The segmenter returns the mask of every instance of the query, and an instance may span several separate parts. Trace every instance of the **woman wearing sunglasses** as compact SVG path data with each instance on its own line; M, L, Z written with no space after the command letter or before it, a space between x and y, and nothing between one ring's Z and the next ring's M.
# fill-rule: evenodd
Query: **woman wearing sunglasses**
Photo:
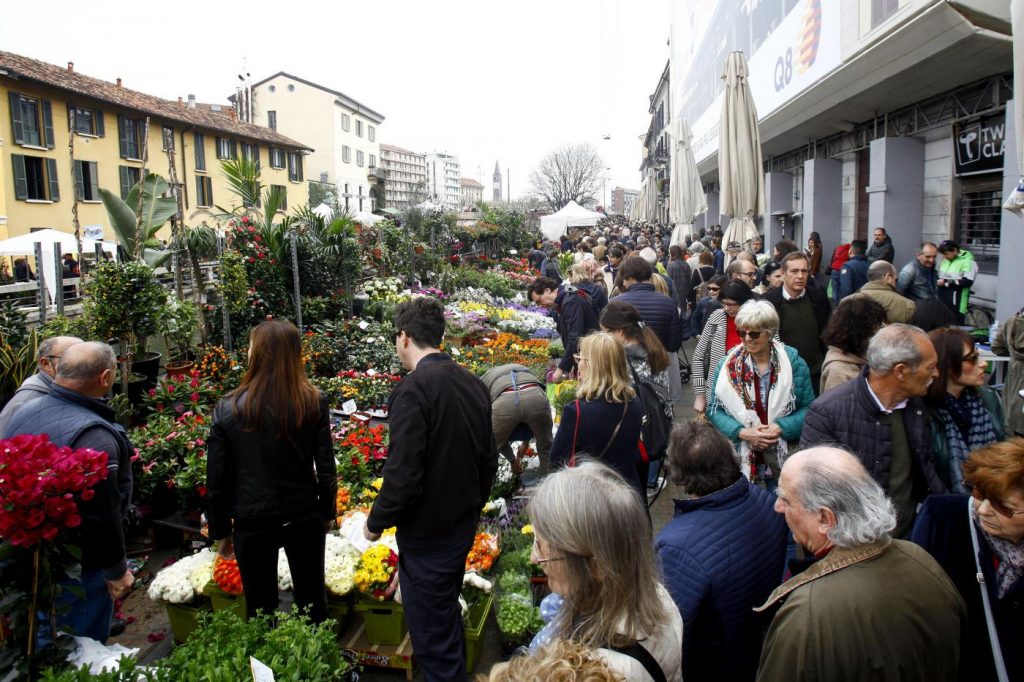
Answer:
M694 411L699 414L705 412L707 401L714 386L713 375L709 378L709 372L715 368L728 351L740 345L741 341L736 331L735 317L743 304L755 297L746 282L737 279L728 282L721 289L717 298L722 306L709 314L693 355L693 367Z
M936 470L951 492L965 494L963 465L971 451L1003 439L1003 411L999 397L985 386L988 376L985 371L987 363L980 358L972 337L960 329L947 327L934 330L929 335L937 353L939 377L933 382L926 397L928 406Z
M763 483L770 489L777 487L777 478L790 444L798 441L807 408L815 398L807 365L794 348L786 346L773 338L779 327L779 318L774 306L766 301L749 301L740 308L735 317L735 327L743 343L729 351L709 378L713 388L709 395L708 418L717 429L733 442L739 452L742 472L750 480Z
M927 498L917 516L910 539L927 550L946 571L966 602L968 617L966 632L961 645L958 680L1024 680L1024 619L1020 616L1024 602L1024 438L1013 438L974 450L963 464L962 478L971 495L934 495Z

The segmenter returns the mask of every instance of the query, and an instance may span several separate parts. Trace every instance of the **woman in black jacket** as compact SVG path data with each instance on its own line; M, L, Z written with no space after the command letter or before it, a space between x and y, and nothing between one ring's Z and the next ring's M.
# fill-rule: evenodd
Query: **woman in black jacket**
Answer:
M334 520L337 482L326 396L309 382L302 364L300 334L294 325L284 320L269 320L252 329L248 370L238 389L222 399L215 408L208 446L207 473L209 530L221 556L237 556L249 616L277 609L277 566L279 549L284 547L292 575L295 604L308 609L311 619L319 623L327 618L324 585L325 533Z

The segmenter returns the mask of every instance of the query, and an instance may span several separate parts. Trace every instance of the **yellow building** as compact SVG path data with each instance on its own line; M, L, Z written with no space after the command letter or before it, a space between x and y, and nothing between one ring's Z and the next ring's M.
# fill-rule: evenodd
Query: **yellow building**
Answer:
M76 198L81 229L102 227L105 240L115 238L97 190L103 187L124 196L141 176L145 120L149 119L147 170L169 179L172 164L182 191L185 225L215 224L216 206L230 207L238 203L222 175L219 160L241 156L259 160L263 185L281 187L286 193L286 209L308 203L308 185L303 176L303 156L313 150L271 129L238 121L233 107L199 104L190 96L188 101L169 101L124 87L120 80L110 83L75 72L71 62L66 68L0 51L0 240L20 235L41 227L73 232L72 213Z

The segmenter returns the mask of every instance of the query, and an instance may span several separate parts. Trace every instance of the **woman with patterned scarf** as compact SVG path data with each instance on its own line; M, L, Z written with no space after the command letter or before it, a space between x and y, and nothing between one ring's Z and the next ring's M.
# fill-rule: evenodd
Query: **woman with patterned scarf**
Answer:
M989 377L985 371L987 363L980 358L971 336L958 328L948 327L934 330L929 335L938 356L939 377L930 386L927 398L937 472L952 493L967 494L962 468L971 451L1004 439L1003 410L999 397L984 385Z
M763 483L770 490L777 486L777 477L788 451L788 443L798 441L807 407L815 399L808 366L795 349L773 339L779 327L779 319L774 307L766 301L749 301L741 307L735 318L737 332L743 343L732 349L709 377L714 386L707 412L710 422L734 444L740 456L741 471L750 480Z

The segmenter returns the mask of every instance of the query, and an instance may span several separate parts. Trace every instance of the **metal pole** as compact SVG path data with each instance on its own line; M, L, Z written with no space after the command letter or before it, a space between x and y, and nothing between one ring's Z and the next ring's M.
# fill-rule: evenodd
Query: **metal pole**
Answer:
M296 316L296 325L301 333L303 331L303 327L301 307L300 284L300 280L297 251L298 243L297 233L295 229L289 230L289 236L291 247L291 255L293 275L293 280L294 296Z
M54 302L56 306L56 312L58 316L64 316L64 298L63 275L61 245L59 242L53 242L53 254L55 269L55 280L59 283L55 290Z
M34 242L34 253L37 273L38 305L39 324L45 323L47 308L47 294L45 284L45 276L43 270L42 244L39 242Z
M220 294L223 325L224 347L229 352L233 352L233 346L232 331L230 325L230 313L227 299L223 291L223 283L224 281L223 272L221 272L221 290ZM217 247L218 257L221 263L221 267L223 266L222 259L224 248L223 237L218 233L217 240ZM193 288L198 285L193 282Z

